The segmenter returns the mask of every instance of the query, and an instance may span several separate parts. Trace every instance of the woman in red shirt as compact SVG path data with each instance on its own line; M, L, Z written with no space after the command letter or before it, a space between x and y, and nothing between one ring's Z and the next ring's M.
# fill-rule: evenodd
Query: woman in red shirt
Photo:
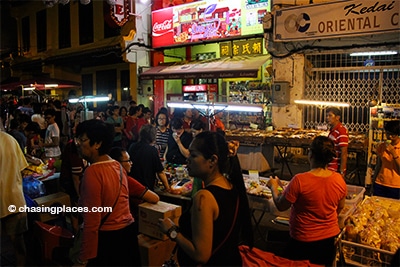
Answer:
M293 260L308 260L312 263L317 264L332 265L335 256L335 238L340 232L338 221L338 215L344 206L347 193L347 189L345 181L339 173L329 170L328 165L336 154L333 142L328 137L318 136L313 141L309 150L308 157L310 164L311 170L307 172L295 175L282 194L280 194L278 188L281 184L278 178L271 177L267 185L271 189L274 203L280 212L291 208L290 218L289 222L290 228L290 239L286 257Z
M111 158L108 154L112 146L114 135L114 126L96 119L85 121L79 124L77 128L75 142L81 156L92 164L86 169L82 179L80 189L80 204L84 211L82 215L84 220L82 242L81 249L79 254L78 263L82 265L95 266L141 266L138 244L134 226L134 220L129 209L129 203L128 178L126 172L122 167L119 162ZM112 207L112 211L104 210L105 207ZM99 209L103 209L101 213Z

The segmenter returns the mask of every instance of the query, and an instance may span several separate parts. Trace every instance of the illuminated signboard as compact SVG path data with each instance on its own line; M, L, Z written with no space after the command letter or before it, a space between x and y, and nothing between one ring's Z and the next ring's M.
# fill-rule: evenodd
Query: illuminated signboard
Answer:
M231 56L256 55L264 54L263 53L263 47L264 47L262 37L257 39L237 40L225 42L221 42L220 45L220 57Z
M154 48L196 43L213 40L235 38L263 33L262 18L270 9L270 0L223 0L217 1L200 1L159 10L152 12L152 45Z

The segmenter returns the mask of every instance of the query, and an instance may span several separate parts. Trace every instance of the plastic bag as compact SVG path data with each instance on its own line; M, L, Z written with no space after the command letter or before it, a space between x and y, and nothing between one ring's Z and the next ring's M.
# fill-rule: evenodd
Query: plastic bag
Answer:
M28 176L28 177L23 178L23 190L24 194L28 195L32 199L43 196L46 194L45 186L42 181L41 181L37 179L32 176Z

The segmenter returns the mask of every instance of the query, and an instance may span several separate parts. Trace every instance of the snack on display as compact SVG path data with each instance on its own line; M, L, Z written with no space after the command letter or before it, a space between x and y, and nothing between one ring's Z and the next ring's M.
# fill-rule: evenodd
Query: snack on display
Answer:
M247 194L263 197L268 199L272 198L272 194L270 189L267 186L267 185L269 178L260 178L257 180L250 179L248 176L244 176L244 181L246 189ZM287 186L289 182L281 180L283 187ZM283 188L281 188L281 193L283 190Z
M345 239L354 242L366 245L371 247L394 252L400 247L400 202L392 199L377 197L366 197L362 204L358 206L354 213L346 220L346 226L345 230L346 232Z

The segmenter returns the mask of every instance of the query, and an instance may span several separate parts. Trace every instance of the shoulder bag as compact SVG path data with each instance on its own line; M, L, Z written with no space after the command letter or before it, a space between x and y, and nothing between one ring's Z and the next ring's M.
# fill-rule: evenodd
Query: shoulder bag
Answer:
M76 264L79 263L77 260L79 257L80 252L83 238L83 222L79 229L77 234L75 236L73 245L69 251L69 257L72 262ZM113 211L115 207L119 197L122 185L122 165L120 165L120 185L118 194L112 207ZM102 219L100 223L99 228L100 229L112 212L112 211L108 213L102 218Z

